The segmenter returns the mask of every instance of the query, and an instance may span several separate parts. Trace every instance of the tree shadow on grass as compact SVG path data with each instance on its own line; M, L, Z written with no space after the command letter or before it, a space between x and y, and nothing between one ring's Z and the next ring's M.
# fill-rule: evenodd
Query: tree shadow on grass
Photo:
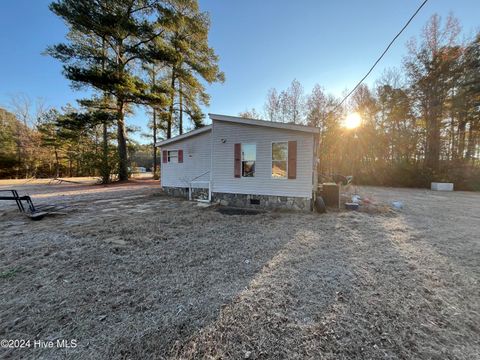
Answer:
M206 358L210 357L229 358L366 358L471 358L478 355L478 342L475 338L474 313L460 321L447 308L451 300L460 305L458 294L448 297L431 283L428 269L423 268L421 254L414 256L404 251L399 241L409 241L410 234L401 217L390 217L353 213L324 217L318 222L297 218L290 224L296 232L253 279L248 288L235 297L232 303L223 308L218 319L198 332L184 343L176 346L171 354L173 358ZM406 238L398 239L399 229L404 229Z
M2 334L77 339L80 346L67 352L76 358L151 359L171 357L192 358L212 357L233 358L407 358L462 357L460 353L475 355L472 338L475 328L472 315L464 325L453 321L454 314L443 310L458 298L442 296L422 262L421 254L406 247L412 236L403 219L356 213L342 213L325 215L268 213L251 216L225 216L214 211L197 209L188 202L175 200L160 202L149 199L157 207L154 214L146 215L127 208L106 217L93 216L81 224L59 227L46 238L44 232L6 241L3 255L9 266L21 266L23 270L6 284L2 293ZM44 351L20 353L27 357L63 358L65 352L49 349ZM118 247L111 239L123 240L127 245ZM448 326L453 326L456 334L449 336Z

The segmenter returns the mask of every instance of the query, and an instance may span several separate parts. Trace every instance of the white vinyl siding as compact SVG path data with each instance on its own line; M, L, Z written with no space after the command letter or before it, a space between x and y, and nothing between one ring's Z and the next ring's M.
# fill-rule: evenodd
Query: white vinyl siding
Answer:
M234 123L217 120L213 120L212 140L213 144L213 158L212 191L217 192L262 195L309 197L312 195L313 141L314 135L310 133L284 129ZM297 141L297 172L296 179L285 179L281 181L272 177L272 143ZM256 144L255 176L247 178L234 178L234 143Z
M210 177L211 157L211 131L207 131L166 145L161 148L161 185L169 187L180 187L185 188L189 186L191 180L199 176L195 181L209 181ZM163 151L174 151L183 150L183 163L177 163L178 158L171 162L163 163Z

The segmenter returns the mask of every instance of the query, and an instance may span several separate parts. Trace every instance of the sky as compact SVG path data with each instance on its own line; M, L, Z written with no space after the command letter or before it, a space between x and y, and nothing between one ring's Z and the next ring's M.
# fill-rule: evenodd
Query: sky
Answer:
M207 86L207 91L211 96L210 106L204 108L204 112L232 115L253 107L262 112L266 94L273 86L279 90L287 88L293 79L299 80L307 94L317 82L328 92L338 96L350 89L358 82L420 4L422 0L338 0L334 1L308 0L199 0L201 9L208 12L211 18L210 43L220 58L219 66L226 76L226 83ZM48 106L59 107L83 97L88 93L72 90L68 80L63 77L61 64L56 60L42 54L47 46L64 41L67 29L64 23L48 10L49 0L0 0L0 107L10 107L12 95L24 94L33 101L39 98ZM402 58L407 52L405 44L411 37L417 37L431 15L437 13L444 19L451 12L459 19L465 36L470 36L480 29L480 0L429 0L413 21L385 56L365 83L372 84L386 68L401 67ZM146 130L147 116L142 109L137 109L136 113L127 120L128 124ZM137 141L146 142L140 131L132 136Z

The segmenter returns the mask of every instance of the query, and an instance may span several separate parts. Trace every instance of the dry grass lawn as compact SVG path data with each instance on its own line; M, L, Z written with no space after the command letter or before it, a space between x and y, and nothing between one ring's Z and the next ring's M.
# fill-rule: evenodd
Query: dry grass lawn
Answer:
M164 358L339 359L480 359L480 194L463 192L443 193L409 189L361 188L360 193L369 195L379 204L388 204L393 200L402 200L405 208L395 211L379 206L380 211L358 212L330 212L324 215L281 212L266 212L255 215L226 215L213 208L200 208L189 202L161 195L158 182L139 181L106 187L84 183L80 184L16 183L0 182L0 188L14 188L33 195L35 202L64 204L70 207L68 214L32 221L19 215L13 204L0 204L0 339L77 340L78 346L72 349L0 348L0 359L160 359Z

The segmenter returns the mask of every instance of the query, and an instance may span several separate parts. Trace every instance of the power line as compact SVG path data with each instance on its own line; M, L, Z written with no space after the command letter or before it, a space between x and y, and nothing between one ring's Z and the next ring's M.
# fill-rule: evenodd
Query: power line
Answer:
M403 27L392 40L380 56L366 74L356 85L343 99L337 106L336 105L332 111L333 112L334 111L342 105L347 99L363 82L370 74L386 53L392 45L396 40L403 32L418 13L424 6L427 2L429 0L424 0L422 3L413 14L406 23Z

